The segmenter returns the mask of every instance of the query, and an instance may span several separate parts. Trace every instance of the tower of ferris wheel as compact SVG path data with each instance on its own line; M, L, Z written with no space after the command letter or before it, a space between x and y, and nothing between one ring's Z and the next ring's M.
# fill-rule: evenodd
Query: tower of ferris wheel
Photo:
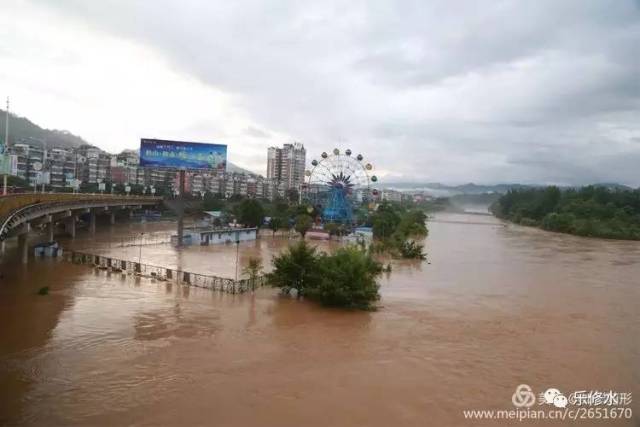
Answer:
M341 153L336 147L331 153L323 152L318 159L312 159L311 168L305 172L306 177L304 191L306 199L320 210L323 221L347 224L353 224L353 211L355 206L370 201L372 196L377 195L377 190L372 188L373 183L377 183L377 178L373 173L373 165L365 160L362 154L353 155L352 151L348 149Z

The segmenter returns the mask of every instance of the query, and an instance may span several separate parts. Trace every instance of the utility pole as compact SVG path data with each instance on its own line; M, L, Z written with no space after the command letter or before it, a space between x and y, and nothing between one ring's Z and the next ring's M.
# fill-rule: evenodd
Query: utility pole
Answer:
M139 259L138 263L141 264L142 245L143 244L144 232L141 232L140 235L139 255Z
M179 195L176 201L179 207L178 210L177 235L177 243L179 247L183 246L184 230L184 209L185 201L184 197L185 187L185 169L180 169L178 177L179 181Z
M235 280L237 283L238 279L238 274L239 254L239 244L240 242L239 231L236 231L236 253L235 272Z
M9 97L7 95L6 104L6 109L5 128L4 149L3 156L6 158L8 155L9 141L8 143L9 127L9 109L10 105L9 101ZM7 194L7 171L3 171L6 173L3 176L3 195Z
M47 161L47 145L46 140L42 140L43 152L42 162L43 166L42 177L42 194L46 193L45 192L45 175L47 167L48 162Z

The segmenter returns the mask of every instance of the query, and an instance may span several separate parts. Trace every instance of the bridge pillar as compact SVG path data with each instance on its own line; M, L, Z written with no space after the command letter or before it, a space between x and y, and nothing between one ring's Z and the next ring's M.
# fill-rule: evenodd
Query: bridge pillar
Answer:
M72 238L75 238L76 234L76 226L77 216L72 214L65 226L65 229L68 231Z
M18 244L22 263L24 264L28 263L29 248L28 239L28 234L31 228L29 223L25 223L23 226L21 231L18 235Z
M26 233L18 236L18 243L19 249L21 256L21 260L23 264L29 263L28 262L28 250L29 248L27 235Z
M55 227L55 223L56 222L52 221L48 224L48 229L47 227L48 233L48 241L50 242L54 241Z
M90 215L90 219L89 228L91 233L94 234L96 230L96 213L94 209L91 209L89 215Z
M110 223L111 225L115 225L116 221L116 216L114 211L112 210L110 213Z

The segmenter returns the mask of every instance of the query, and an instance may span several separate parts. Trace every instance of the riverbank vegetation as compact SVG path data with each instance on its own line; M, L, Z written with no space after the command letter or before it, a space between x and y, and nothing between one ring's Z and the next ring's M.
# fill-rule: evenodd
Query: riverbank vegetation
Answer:
M387 253L400 258L425 259L424 246L416 241L428 235L425 211L411 202L396 203L384 201L378 205L376 211L371 211L366 207L360 206L353 211L358 226L371 227L374 239L371 248L374 253ZM294 229L304 239L307 232L313 228L314 224L320 223L321 213L318 208L310 205L297 203L297 199L293 200L282 198L278 198L272 201L234 198L222 199L215 195L205 194L202 204L205 210L218 210L222 212L220 223L229 222L234 218L238 223L250 226L260 226L263 217L267 217L267 225L274 235L277 231ZM324 223L323 228L331 236L345 236L352 232L353 226L346 224Z
M374 303L380 299L377 277L382 273L382 265L374 260L369 252L355 247L345 247L337 249L333 254L326 254L309 245L304 241L300 241L273 259L273 271L267 275L270 284L288 293L294 289L298 296L308 298L326 306L368 310L374 308Z
M421 209L408 209L402 205L383 202L378 207L371 217L372 230L374 238L372 246L373 251L378 253L383 252L388 252L395 256L404 258L425 259L426 255L423 250L423 245L417 243L415 239L427 237L428 231L426 224L426 215Z
M560 189L554 186L539 188L512 190L501 197L490 208L491 212L498 217L523 225L536 226L547 230L589 237L640 240L640 189L634 190L611 189L601 186L589 186L578 189Z

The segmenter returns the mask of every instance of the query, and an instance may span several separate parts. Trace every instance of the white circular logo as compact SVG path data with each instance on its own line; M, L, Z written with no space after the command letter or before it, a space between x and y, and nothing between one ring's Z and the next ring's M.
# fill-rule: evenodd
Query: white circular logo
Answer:
M548 388L544 393L544 397L545 403L549 404L553 404L555 397L562 394L558 389L552 388Z
M521 384L517 386L515 393L512 396L512 403L517 407L530 407L535 404L536 398L530 386L526 384Z
M564 408L567 406L568 402L567 398L563 395L561 393L554 398L553 403L557 408Z

